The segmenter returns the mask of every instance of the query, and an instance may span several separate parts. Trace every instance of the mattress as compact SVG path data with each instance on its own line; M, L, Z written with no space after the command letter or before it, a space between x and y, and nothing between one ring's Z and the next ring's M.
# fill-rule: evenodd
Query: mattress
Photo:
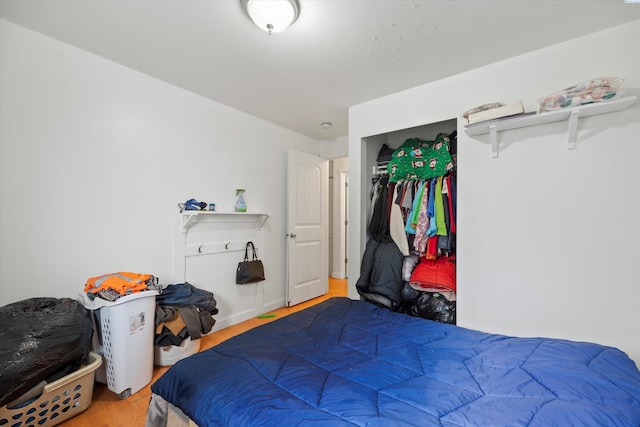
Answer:
M338 297L243 333L212 348L179 361L152 385L152 394L176 407L199 426L479 426L506 425L539 426L591 425L596 426L640 426L640 373L632 360L620 350L596 344L544 338L520 338L484 333L390 311L367 302Z

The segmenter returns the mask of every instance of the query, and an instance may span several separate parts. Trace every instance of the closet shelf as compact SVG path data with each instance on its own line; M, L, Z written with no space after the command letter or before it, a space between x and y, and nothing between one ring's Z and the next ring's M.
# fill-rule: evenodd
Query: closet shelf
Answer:
M498 157L498 149L497 132L548 123L568 120L567 142L569 150L576 148L577 128L577 122L579 117L584 117L618 111L625 109L631 105L638 98L635 96L629 96L617 100L588 104L572 108L539 113L539 114L519 116L466 125L464 128L467 135L471 136L485 134L489 133L491 137L491 149L492 157Z
M186 211L186 210L180 213L181 217L181 229L183 233L186 233L187 229L200 218L205 218L207 217L215 221L226 222L239 222L239 220L248 219L256 223L258 228L261 229L269 218L271 213L236 212L201 211Z

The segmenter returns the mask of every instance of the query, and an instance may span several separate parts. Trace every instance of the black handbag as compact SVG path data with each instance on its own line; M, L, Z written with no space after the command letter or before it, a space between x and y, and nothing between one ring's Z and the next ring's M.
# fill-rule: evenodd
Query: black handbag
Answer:
M261 260L257 257L255 248L253 242L250 241L246 243L244 261L240 262L238 265L236 273L236 284L248 284L260 282L265 280L264 268ZM248 253L249 247L251 247L253 253L252 260L249 260Z

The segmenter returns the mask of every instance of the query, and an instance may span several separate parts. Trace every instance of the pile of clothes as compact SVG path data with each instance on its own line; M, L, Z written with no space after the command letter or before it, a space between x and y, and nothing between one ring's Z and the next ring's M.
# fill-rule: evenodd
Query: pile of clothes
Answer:
M158 283L158 278L150 274L146 274L127 272L117 272L89 278L85 284L84 291L90 301L97 297L112 302L124 296L148 290L161 290L162 288Z
M157 346L180 346L189 336L192 341L198 339L204 334L210 332L216 321L212 316L218 313L217 302L211 292L197 288L186 281L185 283L171 284L164 288L160 294L156 296L156 305L155 322L156 328L154 341Z

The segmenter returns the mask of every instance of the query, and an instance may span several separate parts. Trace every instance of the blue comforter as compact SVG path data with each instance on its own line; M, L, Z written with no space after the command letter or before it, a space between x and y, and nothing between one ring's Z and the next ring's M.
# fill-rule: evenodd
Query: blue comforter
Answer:
M538 338L516 338L479 332L393 312L366 302L334 297L325 302L254 329L177 363L152 386L152 391L178 407L201 427L212 426L442 426L640 426L640 373L633 362L620 350L595 344Z

